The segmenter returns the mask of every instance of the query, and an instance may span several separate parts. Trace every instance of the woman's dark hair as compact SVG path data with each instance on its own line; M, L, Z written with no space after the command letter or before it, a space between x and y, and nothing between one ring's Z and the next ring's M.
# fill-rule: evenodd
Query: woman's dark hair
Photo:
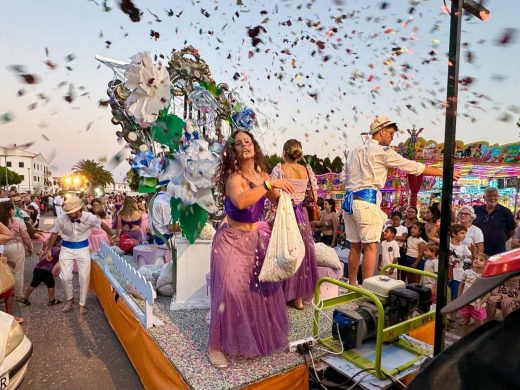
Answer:
M441 215L439 208L435 206L429 206L428 209L431 212L432 216L432 222L436 222L440 219Z
M255 170L262 172L267 172L264 155L259 144L251 133L243 130L236 130L228 139L223 149L219 163L216 170L216 182L215 184L217 192L217 205L223 206L225 197L226 195L225 190L227 178L238 170L238 160L235 151L235 139L238 134L243 133L247 135L252 141L254 148L254 155Z
M335 201L331 198L329 198L325 200L331 207L331 211L336 211L336 206Z
M411 226L415 226L414 225L418 227L420 234L419 236L426 242L428 242L428 237L426 231L425 224L420 222L416 222L411 225ZM411 237L411 230L410 232L409 231Z
M9 226L10 214L10 209L14 209L14 205L12 201L8 201L4 202L0 202L0 222L4 224L7 228Z
M324 207L324 201L325 201L323 197L318 197L316 201L317 204L322 211Z
M291 160L295 161L299 161L303 156L303 152L301 142L295 139L291 139L287 141L286 141L283 147L283 150L286 156L290 158Z

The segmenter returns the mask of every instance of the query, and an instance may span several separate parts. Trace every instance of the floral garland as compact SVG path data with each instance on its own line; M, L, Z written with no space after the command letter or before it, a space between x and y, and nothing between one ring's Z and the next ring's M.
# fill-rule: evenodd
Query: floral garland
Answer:
M133 56L129 65L107 59L99 60L114 69L115 80L109 82L107 91L113 116L112 123L121 126L121 130L115 134L126 141L134 157L130 159L131 167L139 177L139 192L152 193L158 184L168 183L167 190L172 197L172 221L178 222L185 237L191 242L197 238L205 224L208 216L214 216L218 211L213 193L215 172L225 137L223 127L227 124L230 133L234 128L253 131L257 128L256 114L251 108L243 105L238 95L230 91L226 84L218 84L213 80L208 65L201 59L197 50L189 45L181 50L173 50L171 58L166 67L159 61L154 61L149 52L140 52ZM115 71L115 67L124 68L124 73Z

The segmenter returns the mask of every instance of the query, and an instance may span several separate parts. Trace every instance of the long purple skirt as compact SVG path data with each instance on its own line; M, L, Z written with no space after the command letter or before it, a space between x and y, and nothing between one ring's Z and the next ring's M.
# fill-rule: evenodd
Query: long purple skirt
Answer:
M259 283L258 276L264 259L269 237L267 233L261 230L248 232L240 231L224 223L214 235L211 258L211 317L209 335L209 349L222 351L229 356L253 357L263 355L268 355L287 347L289 325L281 283Z
M288 302L298 298L302 298L307 299L313 297L314 291L318 278L318 271L316 263L316 259L313 235L313 230L309 221L307 211L301 203L293 208L294 209L297 222L300 229L305 247L305 256L298 271L290 278L283 282L283 288L285 299Z

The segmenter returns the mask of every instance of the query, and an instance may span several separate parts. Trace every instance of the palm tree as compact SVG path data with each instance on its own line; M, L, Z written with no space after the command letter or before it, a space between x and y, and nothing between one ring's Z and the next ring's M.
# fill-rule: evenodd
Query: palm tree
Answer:
M86 160L82 160L75 164L72 169L75 174L78 174L86 178L88 182L88 193L91 194L94 188L99 186L103 188L104 187L109 184L114 184L112 173L108 171L101 165L93 160Z

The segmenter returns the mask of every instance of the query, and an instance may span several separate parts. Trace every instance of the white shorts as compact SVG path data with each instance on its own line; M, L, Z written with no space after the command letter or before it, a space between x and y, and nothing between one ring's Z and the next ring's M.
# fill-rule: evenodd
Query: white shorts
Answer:
M344 212L343 216L345 227L345 231L346 239L352 243L364 243L379 242L381 237L382 229L384 224L388 218L386 214L380 209L378 205L361 200L355 199L352 206L353 212L352 216Z

